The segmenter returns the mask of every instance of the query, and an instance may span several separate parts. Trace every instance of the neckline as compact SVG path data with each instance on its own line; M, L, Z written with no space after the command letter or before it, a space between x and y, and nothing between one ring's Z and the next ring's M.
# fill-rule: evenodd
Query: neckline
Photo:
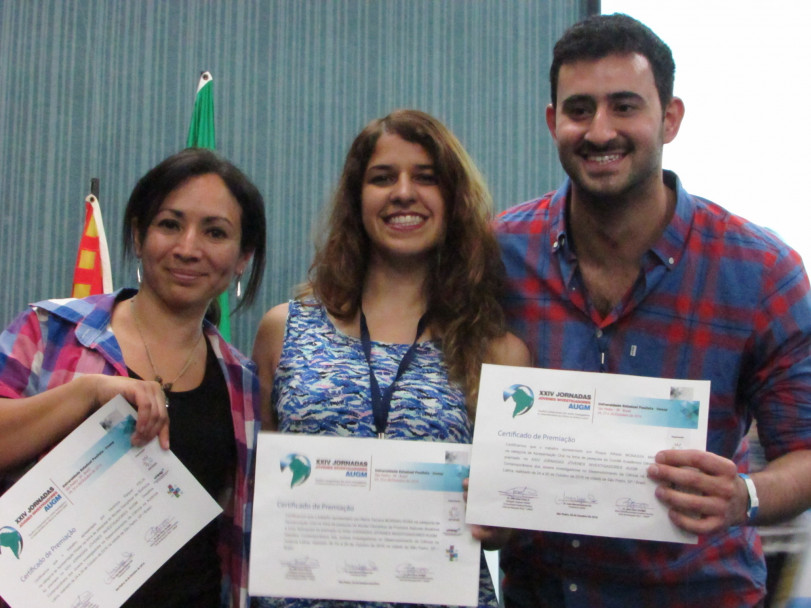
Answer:
M214 355L213 349L209 340L204 336L204 341L206 345L206 354L204 372L201 382L196 386L190 389L182 391L172 390L167 391L168 394L181 395L186 395L199 390L204 386L206 373L208 372L208 367L210 363L209 357ZM126 367L129 377L144 381L146 380L128 366Z
M339 329L335 324L332 318L324 305L319 302L318 306L320 314L323 320L334 333L336 335L353 344L361 344L361 340L360 336L355 337L348 334ZM371 344L387 347L403 347L408 348L412 343L385 342L375 340L371 340ZM437 344L433 336L426 339L416 342L417 347L428 346L436 347ZM299 302L300 308L306 308L308 305Z

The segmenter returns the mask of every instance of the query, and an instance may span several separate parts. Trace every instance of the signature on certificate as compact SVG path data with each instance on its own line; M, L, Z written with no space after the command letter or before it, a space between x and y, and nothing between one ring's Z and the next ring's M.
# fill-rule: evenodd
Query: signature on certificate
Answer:
M506 490L499 491L500 494L507 496L511 498L535 498L539 495L535 489L525 486L519 486Z
M630 498L619 498L615 504L615 512L621 515L648 517L652 515L649 504L641 501L635 501Z
M287 560L280 560L280 563L292 570L311 570L319 567L319 563L317 559L312 559L308 556L303 557L298 557Z
M133 554L129 552L123 552L119 561L115 563L112 569L106 571L106 575L105 583L109 584L127 572L132 564L133 558Z
M339 571L357 577L365 577L377 572L378 569L374 561L371 560L365 563L344 562L343 566L339 566Z
M168 517L155 526L151 526L146 530L144 538L149 545L154 546L158 544L163 540L177 527L177 523L176 519L172 517Z
M157 464L154 458L147 454L143 454L141 458L141 462L144 467L147 471L151 471Z
M431 569L427 567L418 567L409 562L405 562L398 565L395 570L396 576L399 580L409 582L430 582L433 578L433 573Z
M94 595L89 590L78 595L74 601L70 604L70 608L99 608L99 604L92 601Z
M297 557L286 560L280 560L280 564L287 567L287 572L285 578L293 580L315 580L314 570L320 567L318 560L309 558L309 556Z
M575 507L584 507L599 504L597 499L593 494L581 495L572 495L564 493L555 499L555 503Z

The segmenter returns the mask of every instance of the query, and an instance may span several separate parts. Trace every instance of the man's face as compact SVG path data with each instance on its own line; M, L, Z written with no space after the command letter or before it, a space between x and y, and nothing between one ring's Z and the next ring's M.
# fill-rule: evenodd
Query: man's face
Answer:
M547 123L558 148L561 163L573 182L575 196L586 199L616 203L645 191L645 187L661 179L663 144L672 140L678 131L683 109L680 100L674 98L663 113L649 61L640 54L611 55L595 60L582 60L562 65L558 76L557 107L547 107Z

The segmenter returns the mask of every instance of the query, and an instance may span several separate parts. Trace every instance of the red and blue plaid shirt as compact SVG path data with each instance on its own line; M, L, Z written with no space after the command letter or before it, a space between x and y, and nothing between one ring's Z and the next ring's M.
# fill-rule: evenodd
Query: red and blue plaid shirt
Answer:
M31 396L66 383L83 374L129 375L119 345L109 327L115 301L134 296L135 290L123 290L112 294L76 299L42 301L32 305L32 309L21 314L0 336L0 397L17 398ZM254 454L259 426L259 392L255 366L227 343L212 325L205 323L204 331L219 362L228 387L237 449L237 466L231 502L225 506L220 527L220 554L223 572L224 606L243 608L247 606L248 555ZM16 480L12 475L0 476L0 493Z
M744 438L754 416L768 460L794 450L811 449L811 302L808 279L799 256L772 234L683 189L674 173L664 172L665 183L678 194L674 217L656 244L646 254L638 280L623 301L604 319L590 303L566 226L566 203L570 182L542 198L516 206L500 215L495 225L509 281L505 305L513 331L528 343L537 367L659 377L711 380L707 450L734 460L742 472L748 469L748 443ZM717 608L755 605L764 593L766 575L759 539L753 527L734 527L723 533L701 537L697 545L640 541L546 533L521 533L502 553L506 606L623 606L713 606Z

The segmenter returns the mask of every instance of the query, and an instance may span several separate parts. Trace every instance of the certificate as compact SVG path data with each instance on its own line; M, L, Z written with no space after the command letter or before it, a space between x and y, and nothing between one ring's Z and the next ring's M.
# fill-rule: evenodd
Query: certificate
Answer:
M258 442L249 581L250 595L477 606L480 563L480 543L472 538L464 522L463 479L468 476L469 445L414 441L261 433Z
M157 439L142 447L131 447L130 437L135 427L135 411L120 395L101 407L43 458L0 498L0 596L13 608L79 607L84 608L117 608L170 557L222 510L173 454L160 448Z
M472 456L466 522L513 528L648 540L695 543L697 537L678 528L668 519L666 507L654 496L656 485L645 473L658 451L665 449L706 449L707 421L710 390L709 381L674 380L621 375L484 365L482 369Z

